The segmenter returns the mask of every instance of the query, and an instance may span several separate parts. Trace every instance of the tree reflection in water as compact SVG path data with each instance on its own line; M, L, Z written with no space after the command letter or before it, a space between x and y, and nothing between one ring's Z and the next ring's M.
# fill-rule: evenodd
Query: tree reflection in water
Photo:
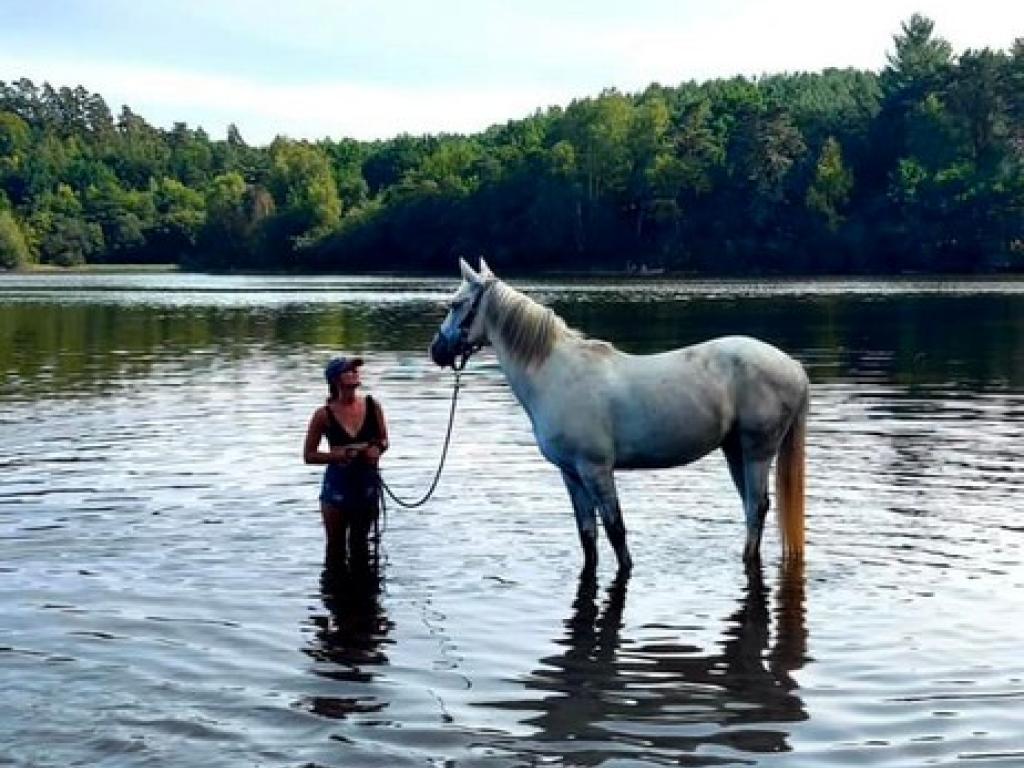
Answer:
M598 608L595 578L582 576L565 636L557 641L566 651L541 659L541 665L525 682L526 688L548 694L539 700L495 703L500 708L541 712L524 722L540 729L534 736L504 746L520 753L559 755L573 765L597 765L615 756L703 765L729 761L730 753L768 753L789 751L787 723L805 720L807 715L792 674L807 662L803 566L799 562L781 565L774 603L774 628L769 607L769 593L760 564L748 566L744 591L737 608L724 619L725 638L709 652L694 645L623 638L621 632L628 581L616 578Z
M393 642L389 636L393 627L380 600L383 578L382 567L375 562L350 565L327 565L321 575L321 599L327 614L313 614L314 639L304 652L316 661L313 672L316 676L332 681L329 694L308 696L302 704L315 713L330 718L343 718L351 714L379 712L389 705L386 699L373 695L376 672L373 668L388 664L385 647Z

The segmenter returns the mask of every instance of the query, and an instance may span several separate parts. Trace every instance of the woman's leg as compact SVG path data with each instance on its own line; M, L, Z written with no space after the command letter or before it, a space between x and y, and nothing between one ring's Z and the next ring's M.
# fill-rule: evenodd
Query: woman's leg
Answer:
M357 510L352 510L350 542L351 558L353 566L360 566L365 567L372 564L370 560L371 555L370 544L378 511L377 506L364 506Z
M325 563L328 568L345 565L347 560L346 549L346 534L349 526L347 516L341 508L325 502L321 502L321 509L326 539Z

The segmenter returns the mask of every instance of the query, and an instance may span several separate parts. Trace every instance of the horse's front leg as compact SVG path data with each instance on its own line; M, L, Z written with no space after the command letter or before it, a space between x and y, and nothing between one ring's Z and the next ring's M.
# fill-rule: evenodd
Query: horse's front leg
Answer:
M573 472L562 469L562 476L570 497L573 507L580 540L584 553L584 574L592 573L596 568L598 559L597 544L597 532L595 502L578 476Z
M580 469L579 474L584 485L596 502L608 538L614 549L618 562L620 574L628 574L632 568L632 561L626 542L626 531L611 468L593 466Z

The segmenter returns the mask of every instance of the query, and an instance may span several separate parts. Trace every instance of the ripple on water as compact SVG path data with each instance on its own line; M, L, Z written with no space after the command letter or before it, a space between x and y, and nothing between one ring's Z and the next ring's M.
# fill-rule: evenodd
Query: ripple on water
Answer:
M884 766L1024 764L1024 678L1016 617L1024 589L1019 433L1024 403L1013 369L977 372L965 347L948 367L927 368L937 350L908 363L864 317L884 318L885 296L854 306L875 348L835 345L778 325L762 303L755 315L789 338L816 378L808 445L809 549L805 567L780 566L776 531L766 531L764 566L746 572L740 562L743 514L723 462L717 455L684 470L623 475L619 484L637 566L631 580L616 581L607 545L596 580L579 580L576 532L561 480L538 454L526 419L486 354L466 373L449 464L433 503L416 511L389 510L382 569L373 577L321 574L321 534L316 502L318 471L297 461L305 420L323 395L318 364L338 347L370 347L365 380L388 407L394 446L384 469L395 490L412 497L431 479L448 415L449 380L429 367L418 350L435 320L420 298L377 305L306 285L261 303L237 291L214 303L145 291L150 308L129 317L189 332L144 349L120 339L117 356L90 351L69 374L70 356L5 380L0 391L0 577L0 737L15 765L426 765L673 765ZM541 287L570 314L613 329L615 312L672 311L643 331L676 343L695 328L731 326L758 293L726 303L718 287L658 289L654 308L640 291ZM846 306L799 299L785 305L809 328L844 322ZM67 409L35 409L58 376L84 376ZM368 323L381 322L382 341L360 341ZM111 310L94 294L85 313ZM117 295L114 308L139 307Z

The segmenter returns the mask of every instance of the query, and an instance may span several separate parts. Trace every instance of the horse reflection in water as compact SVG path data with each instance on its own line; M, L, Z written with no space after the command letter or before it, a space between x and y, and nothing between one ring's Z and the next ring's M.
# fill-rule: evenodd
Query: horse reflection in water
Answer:
M808 719L792 673L805 665L807 635L804 612L804 578L802 562L787 559L781 565L775 597L774 633L769 607L769 594L760 565L748 564L745 591L737 609L725 619L726 637L711 654L693 645L664 642L639 643L620 637L628 579L613 580L599 609L597 603L597 581L587 573L581 577L566 635L557 642L567 648L563 653L541 659L541 665L525 682L526 688L548 694L542 700L493 703L497 708L542 712L524 722L540 729L535 736L504 746L518 753L557 754L573 765L597 765L613 758L682 761L689 765L723 763L723 754L733 752L760 754L790 751L785 723Z
M331 683L321 687L323 693L307 697L301 705L319 715L332 718L344 718L348 715L379 712L387 706L386 700L370 695L376 675L374 668L389 664L385 648L394 642L389 636L393 626L380 601L383 577L380 564L373 558L346 566L328 563L321 575L321 597L326 614L313 615L314 639L304 652L316 661L312 674Z

